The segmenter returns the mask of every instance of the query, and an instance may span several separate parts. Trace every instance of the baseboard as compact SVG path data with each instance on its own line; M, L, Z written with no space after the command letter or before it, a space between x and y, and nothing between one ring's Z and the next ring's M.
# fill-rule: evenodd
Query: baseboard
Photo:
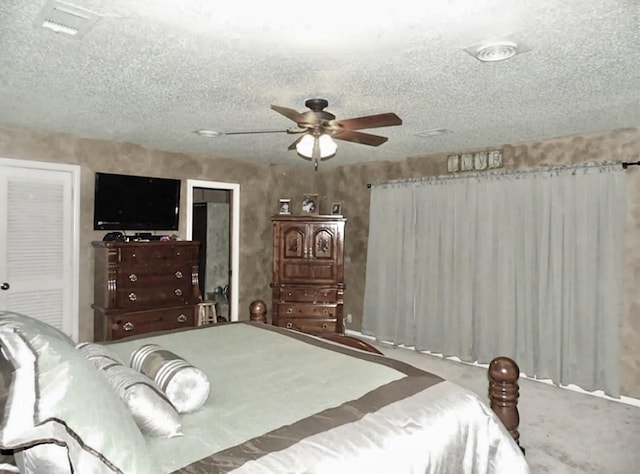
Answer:
M616 402L630 405L640 407L640 399L624 396L618 398L610 397L600 390L591 392L583 389L576 385L559 385L554 383L549 379L540 379L527 376L525 373L521 373L521 378L525 378L533 381L547 384L559 388L577 392ZM488 364L480 364L476 362L472 363L463 361L456 357L445 357L441 354L435 353L428 351L419 351L422 353L462 364L471 365L484 368L488 368ZM354 330L346 329L345 334L367 340L375 341L386 345L393 346L393 343L386 341L378 341L373 337ZM413 347L401 345L399 347L414 350L416 349Z

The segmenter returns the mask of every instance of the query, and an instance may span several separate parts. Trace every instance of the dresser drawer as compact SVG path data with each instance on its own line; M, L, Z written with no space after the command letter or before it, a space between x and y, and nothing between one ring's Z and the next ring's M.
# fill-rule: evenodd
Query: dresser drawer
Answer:
M315 288L293 287L284 287L280 289L280 297L281 301L310 302L335 303L337 300L337 288Z
M122 267L117 269L116 284L118 288L131 289L160 285L167 286L190 286L192 266L188 264L182 265L171 264L167 266L149 266L139 265L135 267Z
M334 333L339 332L338 327L338 323L336 319L301 318L294 318L280 317L277 322L277 326L283 327L303 332L316 334L323 333Z
M300 303L278 303L276 309L278 316L286 318L291 317L322 318L335 318L337 313L337 309L335 305L310 304Z
M198 249L196 247L172 245L168 243L159 245L123 246L119 247L119 262L123 264L160 264L164 262L169 262L173 263L177 261L188 262L195 260L196 256L194 253Z
M128 310L142 309L152 306L169 306L193 304L195 301L191 286L183 283L175 284L159 284L149 287L138 287L118 288L116 292L116 307Z
M111 333L110 339L119 339L124 337L156 331L168 330L195 325L194 306L185 306L184 307L170 308L117 314L107 316L107 332Z

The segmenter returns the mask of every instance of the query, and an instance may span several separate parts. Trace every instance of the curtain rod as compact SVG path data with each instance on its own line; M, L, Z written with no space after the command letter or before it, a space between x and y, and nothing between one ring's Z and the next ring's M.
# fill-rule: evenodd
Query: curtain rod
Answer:
M640 160L635 162L618 162L622 167L623 169L627 169L627 167L632 166L640 166ZM387 181L389 182L375 183L367 183L367 188L369 189L375 184L386 184L394 181ZM396 180L400 182L405 181L409 182L413 180L418 180L422 178L412 178L414 179L402 180ZM513 172L524 171L522 170L515 169L513 170L507 170L507 172ZM526 171L539 171L539 169L534 168ZM431 177L424 177L421 179L428 178L434 178L433 176ZM585 165L577 165L577 167L582 167ZM587 163L587 165L593 165L593 163ZM609 162L608 164L616 163L614 162ZM448 177L452 175L444 175ZM599 163L595 163L596 165Z

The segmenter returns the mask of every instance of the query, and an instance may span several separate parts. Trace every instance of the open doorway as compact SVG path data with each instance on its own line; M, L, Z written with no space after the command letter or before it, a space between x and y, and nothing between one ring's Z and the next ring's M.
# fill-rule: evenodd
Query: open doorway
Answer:
M187 212L186 219L187 227L186 234L188 240L198 240L202 242L200 260L200 288L203 299L216 302L216 308L219 316L223 316L231 321L238 321L239 241L239 210L240 184L197 180L187 180Z

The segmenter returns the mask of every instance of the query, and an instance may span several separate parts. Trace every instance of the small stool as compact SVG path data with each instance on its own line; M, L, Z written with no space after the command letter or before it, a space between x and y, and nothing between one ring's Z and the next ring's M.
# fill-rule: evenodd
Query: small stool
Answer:
M212 301L206 301L198 303L197 314L197 326L200 326L210 324L216 324L217 320L216 303Z

